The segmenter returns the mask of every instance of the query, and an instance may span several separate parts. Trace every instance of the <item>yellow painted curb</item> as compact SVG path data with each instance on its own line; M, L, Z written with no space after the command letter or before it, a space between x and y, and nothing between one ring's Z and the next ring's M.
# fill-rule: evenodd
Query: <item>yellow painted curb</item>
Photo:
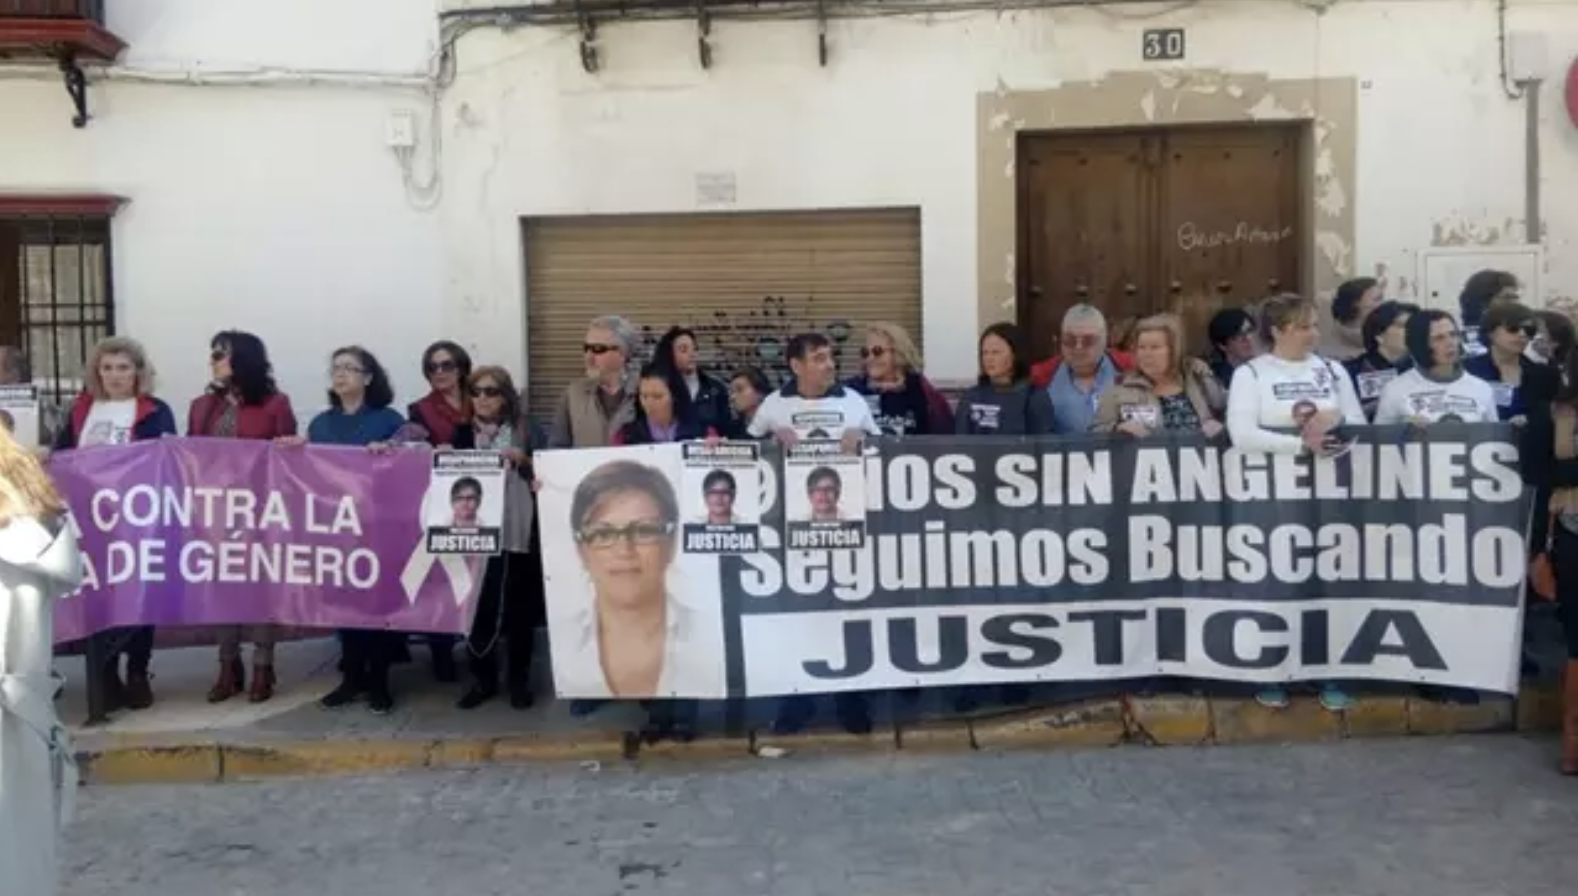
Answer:
M836 754L882 752L895 749L897 745L897 731L893 729L878 727L871 734L863 735L852 734L839 730L813 730L790 735L779 735L764 731L757 732L753 739L755 751L767 747L782 749L794 753Z
M493 743L492 758L495 763L512 763L538 761L616 761L635 756L634 734L621 732L587 732L574 737L541 737L525 736L500 738Z
M1560 731L1562 722L1563 698L1560 685L1554 682L1546 682L1534 687L1525 687L1518 696L1515 722L1517 731L1528 733L1551 733Z
M355 774L427 768L432 742L424 740L349 740L345 741L304 741L265 746L225 746L221 752L223 776L229 781L284 776Z
M1360 696L1352 707L1342 713L1342 722L1344 729L1344 737L1357 739L1407 736L1409 732L1408 699L1404 697L1372 696Z
M1008 749L1115 746L1127 738L1126 716L1122 703L1117 700L1097 700L1069 706L1001 717L972 720L970 724L974 741L980 749Z
M939 753L969 751L977 748L970 725L965 722L922 722L897 725L897 745L900 750L915 752L935 752Z
M554 761L608 762L648 759L716 760L745 757L766 746L803 754L864 754L892 752L967 752L975 750L1113 746L1130 741L1158 746L1312 741L1399 736L1548 730L1559 722L1560 695L1550 687L1530 687L1517 699L1483 697L1478 705L1445 704L1414 697L1363 697L1346 713L1328 713L1312 698L1297 699L1284 710L1267 709L1250 700L1178 697L1131 697L964 720L938 720L903 724L861 736L828 729L781 737L758 731L753 737L700 738L688 743L640 744L634 732L591 732L530 736L287 741L246 743L102 741L80 753L87 784L204 783L282 776L338 775L388 771Z
M215 744L194 744L190 745L149 747L113 747L87 756L83 765L83 781L90 784L212 783L222 780L221 748Z
M1182 697L1137 696L1124 699L1129 740L1157 746L1198 745L1210 743L1215 733L1210 703L1206 698Z
M1262 706L1252 699L1214 699L1210 701L1215 735L1214 742L1219 744L1309 742L1339 739L1342 735L1342 721L1339 714L1325 711L1315 699L1295 699L1285 708L1275 709Z
M1513 703L1510 698L1481 695L1480 703L1469 705L1450 704L1413 697L1408 699L1408 715L1409 733L1416 735L1437 735L1496 732L1513 730L1515 724Z
M740 758L752 756L754 740L749 736L727 736L729 737L705 738L699 737L688 742L663 740L652 743L641 742L636 759L672 759L695 760Z
M429 767L467 767L485 765L494 761L498 738L464 738L449 740L439 740L431 744L428 760Z

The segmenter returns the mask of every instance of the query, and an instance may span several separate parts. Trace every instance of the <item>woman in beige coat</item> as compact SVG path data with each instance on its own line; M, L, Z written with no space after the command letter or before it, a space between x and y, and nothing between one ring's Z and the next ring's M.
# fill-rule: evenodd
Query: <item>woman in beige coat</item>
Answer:
M1133 329L1135 367L1101 395L1092 432L1115 432L1141 437L1160 431L1201 432L1212 438L1223 431L1222 414L1226 404L1226 394L1206 363L1189 356L1183 345L1181 320L1173 314L1162 314L1143 319Z
M56 837L76 788L75 762L63 726L55 714L53 698L62 680L52 672L53 602L81 587L81 557L65 504L32 454L18 445L7 431L0 430L0 868L6 880L0 891L35 896L53 896L57 890Z

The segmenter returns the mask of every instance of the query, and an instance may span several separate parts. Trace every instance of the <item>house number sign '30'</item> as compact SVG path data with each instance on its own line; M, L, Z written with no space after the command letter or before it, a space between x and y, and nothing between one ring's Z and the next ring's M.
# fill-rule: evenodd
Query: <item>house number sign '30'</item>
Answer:
M1145 29L1142 34L1142 58L1147 61L1181 60L1185 58L1186 45L1185 30L1181 28L1168 28L1164 29Z

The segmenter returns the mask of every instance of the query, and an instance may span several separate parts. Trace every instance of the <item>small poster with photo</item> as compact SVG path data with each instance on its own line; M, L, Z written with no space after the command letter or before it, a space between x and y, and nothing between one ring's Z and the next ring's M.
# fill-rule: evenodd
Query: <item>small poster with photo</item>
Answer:
M502 453L490 451L443 451L434 454L431 479L424 500L423 521L427 553L435 555L495 555L501 553L505 498L509 465Z
M862 454L845 452L838 441L808 441L797 444L785 452L783 468L787 549L809 551L858 549L864 545L866 532L865 462Z
M683 468L680 499L683 524L683 550L688 553L728 555L757 553L760 548L760 503L761 493L760 446L753 442L733 442L703 443L683 444Z
M4 425L20 446L31 449L39 447L41 438L39 390L36 385L30 384L0 386L0 425Z

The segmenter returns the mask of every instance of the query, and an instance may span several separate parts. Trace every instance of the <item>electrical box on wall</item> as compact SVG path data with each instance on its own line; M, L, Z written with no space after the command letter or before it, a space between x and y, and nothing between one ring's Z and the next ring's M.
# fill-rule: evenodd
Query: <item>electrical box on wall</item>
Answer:
M1418 253L1418 283L1421 289L1416 301L1424 307L1449 311L1455 315L1459 312L1458 298L1464 284L1471 275L1485 269L1502 270L1513 274L1519 281L1522 302L1534 307L1544 307L1545 300L1541 284L1541 273L1544 267L1542 247L1537 244L1501 247L1479 246L1426 249Z
M409 111L397 111L390 114L386 123L386 141L389 148L394 149L410 149L414 147L416 142L416 132L415 115Z

